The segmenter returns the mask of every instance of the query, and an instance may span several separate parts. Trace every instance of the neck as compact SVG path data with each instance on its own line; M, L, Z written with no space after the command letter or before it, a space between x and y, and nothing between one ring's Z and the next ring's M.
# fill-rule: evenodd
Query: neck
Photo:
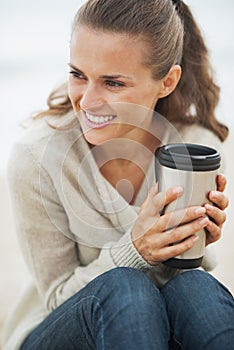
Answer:
M123 167L127 166L131 163L139 164L147 162L151 160L157 147L161 144L157 139L152 137L152 135L147 135L149 136L141 140L132 138L124 138L114 139L103 144L99 146L94 147L93 150L94 157L97 163L101 166L105 163L109 161L115 162L118 166Z

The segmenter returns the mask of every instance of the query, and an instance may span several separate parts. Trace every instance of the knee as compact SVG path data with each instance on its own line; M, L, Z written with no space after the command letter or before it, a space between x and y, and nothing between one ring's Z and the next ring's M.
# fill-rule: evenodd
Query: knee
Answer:
M187 304L195 303L202 311L204 305L215 305L216 310L220 304L221 310L224 305L229 305L229 307L231 303L233 308L233 298L232 296L225 286L224 286L210 274L204 271L200 270L191 270L182 273L170 280L162 289L162 294L166 300L166 303L172 303L175 305L181 303L185 308Z
M103 288L106 288L108 293L113 296L114 294L117 298L121 297L122 298L127 297L136 299L139 295L143 295L148 296L152 294L159 293L158 289L150 279L143 272L133 268L119 267L120 268L115 268L105 273L100 277L102 280Z
M233 340L234 301L232 296L227 289L210 274L200 270L193 270L184 272L172 279L162 288L161 292L166 304L169 319L172 328L177 339L184 344L188 344L186 348L226 349L226 347L218 344L225 344L225 337L227 337L227 341ZM216 344L207 347L203 344ZM200 333L200 337L196 336Z
M184 295L186 300L187 296L191 297L197 295L201 293L206 293L207 288L216 288L214 281L212 276L205 272L200 270L190 270L182 273L176 276L169 281L162 289L163 295L173 294L174 298L179 297L180 300Z
M131 268L119 267L121 268L116 268L109 271L100 276L100 278L102 281L102 293L104 292L105 295L104 302L105 305L115 305L116 309L125 309L125 311L136 313L140 310L144 310L145 314L148 314L152 312L152 307L162 309L164 305L161 304L164 302L158 289L150 279L142 272L138 270Z
M184 294L194 294L207 293L216 291L221 290L228 292L226 288L217 280L209 273L202 270L190 270L182 273L173 278L165 285L164 289L172 289L175 293Z

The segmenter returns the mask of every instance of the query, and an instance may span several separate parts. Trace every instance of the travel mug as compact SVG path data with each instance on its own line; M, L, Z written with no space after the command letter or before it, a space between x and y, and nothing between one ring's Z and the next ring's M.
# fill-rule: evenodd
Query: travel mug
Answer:
M155 153L155 167L156 181L158 181L159 191L164 191L171 187L180 186L184 189L183 195L176 200L164 207L163 212L164 213L186 208L192 206L203 205L206 203L210 203L208 199L208 193L212 190L216 190L216 181L217 169L220 167L221 157L218 151L212 148L205 146L196 144L176 143L165 145L157 149ZM205 245L206 239L205 228L196 233L199 237L198 242L190 249L182 254L164 262L168 266L181 269L197 268L201 265L205 250Z

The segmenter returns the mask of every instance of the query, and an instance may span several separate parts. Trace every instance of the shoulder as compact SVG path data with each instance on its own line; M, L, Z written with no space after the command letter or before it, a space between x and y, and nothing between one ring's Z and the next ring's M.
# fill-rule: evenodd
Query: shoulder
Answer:
M64 142L69 139L74 137L73 135L79 136L81 134L78 122L76 127L72 126L71 128L67 125L71 124L75 117L73 112L71 112L62 117L57 118L55 117L47 118L43 118L36 120L31 120L19 136L14 145L15 147L21 146L27 148L31 150L38 150L42 149L47 143L53 140L53 144Z
M68 128L64 128L72 117L71 112L70 115L65 115L66 123L61 118L49 120L45 118L32 121L28 127L22 131L18 138L13 144L8 162L8 167L25 170L29 167L32 167L36 163L40 164L45 163L56 162L56 158L61 157L71 148L74 143L77 143L82 136L79 125ZM50 123L55 127L50 127Z
M175 126L183 142L188 143L193 143L200 144L216 148L220 150L221 150L222 146L222 143L216 134L210 130L206 128L201 125L196 124L188 125L177 124Z
M198 144L214 148L214 149L218 150L221 155L222 161L220 171L224 173L226 168L226 160L224 151L223 144L216 134L210 130L201 125L197 124L188 125L184 125L177 123L175 127L180 137L181 142ZM174 140L171 141L174 142Z

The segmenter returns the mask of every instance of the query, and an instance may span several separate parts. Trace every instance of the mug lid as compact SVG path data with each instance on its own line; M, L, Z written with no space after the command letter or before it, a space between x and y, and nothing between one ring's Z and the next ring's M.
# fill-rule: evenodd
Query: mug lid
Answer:
M220 153L216 149L206 146L197 144L183 143L175 143L171 144L168 144L161 147L156 150L155 155L161 165L171 168L180 170L193 171L210 171L218 169L220 167L221 159Z

